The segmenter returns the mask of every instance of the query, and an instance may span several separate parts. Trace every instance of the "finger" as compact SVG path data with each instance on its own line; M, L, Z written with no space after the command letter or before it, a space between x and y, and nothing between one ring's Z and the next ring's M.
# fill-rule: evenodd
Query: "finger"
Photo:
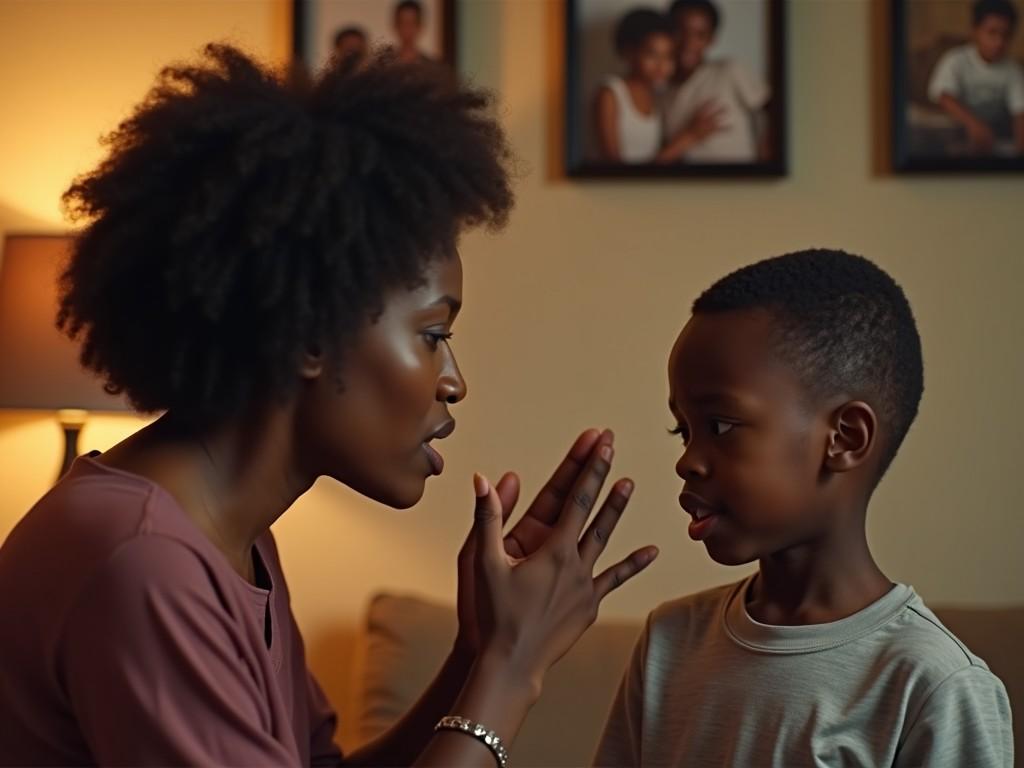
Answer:
M496 491L485 477L479 473L474 475L474 488L476 499L473 529L471 534L475 539L475 558L491 564L504 562L504 550L502 542L502 517L501 502Z
M566 544L571 536L572 547L576 547L583 528L600 494L605 481L610 471L613 454L613 446L606 444L599 444L596 451L592 453L585 468L580 474L566 503L557 525L559 537Z
M502 509L502 520L503 524L507 522L518 501L520 490L520 482L518 476L514 473L506 472L498 482L495 488L498 494Z
M659 553L657 547L649 546L637 550L623 560L609 567L596 578L594 583L596 595L599 601L604 599L608 594L645 569L652 563Z
M567 499L593 451L598 444L613 444L615 434L610 430L599 431L595 429L588 429L577 438L570 450L541 490L524 515L524 519L528 517L533 518L547 525L552 525L556 522Z
M633 482L627 479L617 482L610 493L581 540L579 546L580 558L590 572L603 551L625 508L633 491Z

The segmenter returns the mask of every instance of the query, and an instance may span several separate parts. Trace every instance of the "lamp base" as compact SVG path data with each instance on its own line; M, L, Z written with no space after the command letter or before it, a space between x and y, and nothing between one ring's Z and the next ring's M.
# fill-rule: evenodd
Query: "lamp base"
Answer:
M58 476L58 480L68 472L78 455L78 442L79 436L88 416L87 411L74 409L66 409L58 412L58 419L64 434L65 442L65 449L61 468Z

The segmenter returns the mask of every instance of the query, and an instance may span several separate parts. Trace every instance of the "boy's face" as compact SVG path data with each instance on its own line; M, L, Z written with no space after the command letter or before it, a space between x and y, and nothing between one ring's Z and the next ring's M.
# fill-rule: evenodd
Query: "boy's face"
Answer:
M711 17L705 12L698 9L683 10L675 16L676 37L675 41L677 61L678 65L683 72L693 72L702 62L707 50L714 41L715 33Z
M651 85L656 87L664 85L671 79L675 66L673 42L667 34L650 34L643 42L630 56L630 65L633 72Z
M749 562L814 538L821 531L825 516L820 490L820 480L829 430L828 411L815 412L794 372L772 350L772 319L766 309L694 315L678 337L669 361L670 405L685 446L675 469L685 485L679 503L693 518L689 530L691 537L704 542L710 556L719 563L733 565Z
M1003 16L993 15L986 15L979 23L974 26L972 33L972 40L980 56L987 62L992 63L1000 60L1006 56L1013 33L1013 29L1010 19Z

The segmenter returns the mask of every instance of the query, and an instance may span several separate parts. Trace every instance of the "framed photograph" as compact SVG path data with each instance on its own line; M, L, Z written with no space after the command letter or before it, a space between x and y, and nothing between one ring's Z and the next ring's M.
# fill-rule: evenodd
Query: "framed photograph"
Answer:
M1013 0L892 0L893 69L892 78L893 168L902 172L1024 172L1024 38L1019 29L1020 6Z
M566 160L569 177L623 177L783 176L786 172L786 89L784 35L784 0L568 0L566 26Z
M293 0L293 52L313 71L319 69L334 55L341 57L352 66L357 66L372 52L386 50L399 61L437 63L455 68L455 0Z

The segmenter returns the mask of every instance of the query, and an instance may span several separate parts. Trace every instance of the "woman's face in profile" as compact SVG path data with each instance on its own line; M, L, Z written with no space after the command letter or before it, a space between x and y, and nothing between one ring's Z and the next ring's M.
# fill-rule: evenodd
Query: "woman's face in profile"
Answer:
M444 465L434 441L447 436L455 426L448 408L466 396L466 386L446 337L450 334L462 297L462 266L458 255L436 260L425 271L423 284L413 289L396 289L385 295L383 312L375 322L368 323L343 355L340 371L326 367L316 375L309 375L298 404L298 443L305 454L302 462L319 474L331 476L366 496L396 508L406 508L420 501L427 477L439 473Z

